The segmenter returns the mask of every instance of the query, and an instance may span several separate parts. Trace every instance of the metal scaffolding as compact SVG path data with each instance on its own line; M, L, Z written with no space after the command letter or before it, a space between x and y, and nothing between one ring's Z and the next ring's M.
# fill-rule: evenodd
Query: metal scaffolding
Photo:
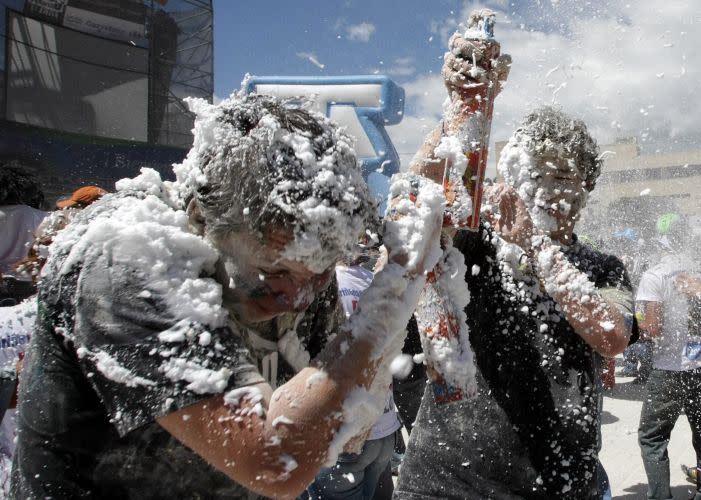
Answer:
M12 67L18 71L10 75L8 57L0 59L0 118L54 130L118 139L145 141L152 145L188 148L193 144L191 131L194 118L183 101L185 97L199 97L211 102L213 93L213 9L211 0L0 0L0 51L5 54L9 43L25 58ZM65 104L71 101L74 111L80 107L88 108L93 94L73 95L72 90L90 79L94 80L95 94L106 89L119 89L122 83L148 79L148 83L127 95L122 90L119 103L101 114L104 122L112 120L123 124L119 134L110 135L109 130L91 134L89 126L65 128L60 120L45 116L59 114L65 122L70 120ZM23 34L19 39L6 31L10 17L22 26L31 24L35 33L42 29L63 38L83 41L54 47L40 35ZM8 75L12 76L12 89L15 94L23 91L22 112L29 117L26 121L15 112L9 117L6 106ZM120 65L113 67L110 57L104 53L104 46L115 48L112 53L121 54ZM90 116L76 116L72 123L90 123ZM133 111L130 125L118 115L128 114L130 105ZM54 91L56 99L40 101L40 96ZM104 110L111 107L103 98ZM46 74L52 78L51 82L46 83ZM49 68L45 60L58 69Z
M213 12L211 0L183 0L157 1L151 0L147 24L147 33L150 44L149 135L149 142L158 144L189 148L192 142L193 117L183 100L187 96L204 98L211 102L213 91Z

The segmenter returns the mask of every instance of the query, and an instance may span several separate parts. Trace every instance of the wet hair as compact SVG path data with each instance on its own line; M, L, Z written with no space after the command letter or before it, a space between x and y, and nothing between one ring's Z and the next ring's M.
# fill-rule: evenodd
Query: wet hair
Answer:
M196 153L198 166L203 176L194 193L208 231L227 232L247 229L261 239L270 227L293 228L296 235L309 231L331 246L339 243L339 236L325 234L347 224L351 230L373 226L376 222L376 205L362 177L350 138L326 117L288 104L273 97L254 95L231 97L219 105L212 131L217 139ZM326 208L333 217L310 217L308 211L310 205Z
M588 191L592 191L601 172L602 162L599 156L599 149L595 140L590 135L584 122L569 116L557 108L550 106L543 106L528 114L514 135L519 136L525 141L526 148L537 157L546 158L561 158L571 160L577 170L581 173Z
M0 206L11 205L27 205L31 207L39 209L44 201L44 194L36 178L17 163L10 160L10 162L0 163Z

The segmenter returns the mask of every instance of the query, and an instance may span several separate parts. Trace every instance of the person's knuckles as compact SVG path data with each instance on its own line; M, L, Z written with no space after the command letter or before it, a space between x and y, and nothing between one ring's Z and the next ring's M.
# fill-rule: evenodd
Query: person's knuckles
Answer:
M444 66L453 64L456 59L455 55L451 52L449 51L444 53Z
M455 56L464 58L465 57L470 56L473 49L473 45L468 40L464 39L461 35L456 35L452 40L452 42L449 46L451 51Z

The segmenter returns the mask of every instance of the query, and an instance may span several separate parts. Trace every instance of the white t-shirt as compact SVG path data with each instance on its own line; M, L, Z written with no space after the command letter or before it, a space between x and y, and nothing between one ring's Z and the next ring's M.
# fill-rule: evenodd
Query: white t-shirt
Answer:
M675 277L682 272L699 276L700 267L687 256L683 255L669 255L662 258L660 262L642 275L635 301L659 302L663 304L663 323L660 338L656 340L653 357L653 365L656 369L679 371L701 367L701 337L698 332L690 331L689 324L690 305L685 295L680 292L675 285Z
M36 295L14 306L6 307L0 307L0 370L14 371L20 352L24 352L27 347L36 322L37 308ZM14 452L16 428L14 409L8 409L0 425L0 455L11 457Z
M358 266L354 266L348 267L340 265L336 267L336 275L339 289L339 293L346 317L349 317L356 307L359 299L371 282L373 278L373 273L365 268ZM385 411L378 419L374 425L367 440L381 439L394 433L401 425L396 413L392 390L392 386L390 385L385 404Z
M48 213L25 205L0 206L0 241L0 273L8 273L16 262L26 257L34 236L34 232Z

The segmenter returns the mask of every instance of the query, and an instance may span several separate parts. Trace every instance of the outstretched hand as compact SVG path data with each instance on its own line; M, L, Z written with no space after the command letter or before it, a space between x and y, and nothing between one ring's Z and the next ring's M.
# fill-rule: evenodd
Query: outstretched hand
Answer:
M501 238L526 250L530 247L532 237L535 231L535 227L525 204L514 188L503 184L498 184L488 188L485 193L491 209L486 210L487 217Z

